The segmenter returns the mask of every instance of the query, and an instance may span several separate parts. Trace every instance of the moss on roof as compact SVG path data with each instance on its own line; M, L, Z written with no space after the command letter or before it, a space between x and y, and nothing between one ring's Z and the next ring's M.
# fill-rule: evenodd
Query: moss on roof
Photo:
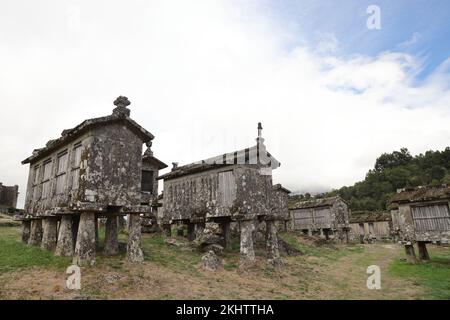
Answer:
M376 212L360 211L356 211L351 213L349 220L350 223L358 223L371 222L390 221L392 220L390 212Z

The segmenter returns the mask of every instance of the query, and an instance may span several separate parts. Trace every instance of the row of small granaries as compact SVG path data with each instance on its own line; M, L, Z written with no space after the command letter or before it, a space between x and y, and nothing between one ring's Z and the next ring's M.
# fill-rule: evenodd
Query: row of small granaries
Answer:
M22 162L29 165L29 175L25 203L25 215L20 218L23 227L22 240L30 245L38 245L61 256L73 256L74 263L81 265L95 265L98 246L99 219L105 222L105 242L103 250L105 255L119 254L118 232L120 221L127 215L128 230L127 259L133 262L143 261L144 256L141 247L141 237L142 227L158 225L171 237L172 225L187 225L189 240L193 240L200 235L207 224L219 224L225 247L230 247L231 226L235 226L240 234L240 245L241 261L245 263L255 261L253 242L256 230L264 224L269 262L280 266L281 261L278 249L277 226L284 228L289 218L287 203L289 190L272 183L272 171L281 165L266 149L261 133L263 127L258 123L258 136L254 146L183 166L174 165L171 172L159 177L159 170L168 166L153 156L151 147L154 136L130 118L129 100L121 96L114 101L115 108L110 116L86 120L72 129L64 130L58 139L49 141L44 148L34 150L32 155ZM164 182L164 196L158 194L158 182L161 178ZM147 150L142 154L143 144L147 144Z
M377 241L391 240L391 217L389 212L351 212L346 202L338 196L334 197L320 198L309 199L292 204L289 208L291 222L290 229L311 236L317 236L340 243L348 243L354 241L358 241L362 243Z

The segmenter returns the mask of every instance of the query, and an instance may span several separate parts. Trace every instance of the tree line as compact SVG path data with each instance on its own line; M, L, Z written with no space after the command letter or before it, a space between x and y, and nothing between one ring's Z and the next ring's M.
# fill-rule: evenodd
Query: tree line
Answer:
M318 198L334 196L338 195L348 203L352 211L375 211L386 210L387 205L392 195L396 193L397 189L408 187L412 187L428 185L450 184L450 146L443 151L428 151L423 154L412 156L406 147L391 153L384 153L377 158L373 169L370 169L367 173L364 180L356 183L352 186L347 186L314 196ZM294 195L290 198L290 203L311 198L311 194L305 193L306 194Z

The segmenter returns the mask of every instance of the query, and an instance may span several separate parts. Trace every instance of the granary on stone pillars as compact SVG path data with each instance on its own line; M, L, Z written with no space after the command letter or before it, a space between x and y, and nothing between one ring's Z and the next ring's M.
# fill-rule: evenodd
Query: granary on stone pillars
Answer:
M349 239L349 214L348 205L340 197L336 196L337 197L319 198L315 198L304 201L300 201L290 206L290 212L292 227L293 230L303 232L304 234L317 235L325 238L326 239L333 239L342 242L348 243Z
M126 97L120 96L114 102L115 107L111 115L87 120L71 129L64 130L58 139L49 141L44 148L34 150L32 155L21 163L30 165L25 204L26 216L22 219L24 234L28 234L28 244L40 245L44 249L54 250L57 255L74 256L74 261L80 265L91 265L95 263L98 235L98 217L106 218L104 253L110 255L118 253L118 216L129 215L129 237L127 247L127 259L131 261L143 261L143 255L140 245L141 228L140 215L151 213L150 201L142 201L142 181L144 165L142 151L144 143L149 146L154 136L130 118L129 101Z
M273 212L273 216L276 217L276 223L278 230L286 231L290 230L291 226L288 201L289 201L289 194L292 192L281 185L281 184L277 184L272 187L273 190L271 204L271 208Z
M358 241L361 243L371 243L375 241L389 241L393 240L392 227L392 220L390 212L376 212L352 211L350 217L350 239L353 241Z
M426 243L449 244L450 240L450 213L449 209L450 201L450 186L446 185L428 186L413 188L400 189L392 198L389 205L389 209L391 210L393 229L396 239L404 245L408 259L412 262L416 262L416 257L414 249L414 243L417 243L419 251L419 259L428 261L429 257L426 246Z
M274 197L272 181L272 170L278 168L280 164L266 149L261 133L262 126L258 123L258 136L256 145L248 148L224 154L194 163L182 166L175 163L171 171L159 178L164 180L163 216L162 220L168 230L170 224L179 223L188 224L188 238L193 241L197 233L201 232L207 222L215 222L221 227L226 249L230 244L230 222L239 222L240 230L240 239L241 263L252 262L255 258L253 243L253 232L258 221L266 219L271 233L267 240L275 243L270 244L272 258L278 258L275 222L279 211L275 210L271 203Z
M155 157L151 148L151 142L149 142L142 158L142 165L141 204L150 206L151 212L144 215L142 220L143 232L154 230L157 225L158 213L158 209L161 205L158 194L158 183L159 171L167 167L167 165Z

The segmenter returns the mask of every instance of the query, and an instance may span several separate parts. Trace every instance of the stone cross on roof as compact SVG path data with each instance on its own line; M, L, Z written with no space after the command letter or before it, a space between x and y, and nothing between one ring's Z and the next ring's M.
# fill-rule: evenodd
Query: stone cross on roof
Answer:
M127 97L123 96L119 96L114 102L114 105L117 107L113 109L113 114L121 116L130 116L130 110L126 107L129 106L131 104Z

